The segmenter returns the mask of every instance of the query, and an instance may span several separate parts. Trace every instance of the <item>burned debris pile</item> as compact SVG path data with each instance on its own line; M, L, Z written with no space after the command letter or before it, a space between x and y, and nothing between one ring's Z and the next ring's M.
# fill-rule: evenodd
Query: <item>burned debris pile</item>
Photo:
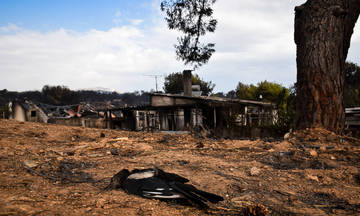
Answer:
M0 198L5 201L0 204L0 214L8 213L29 215L43 212L49 215L60 213L65 214L89 215L120 214L125 212L129 215L149 214L162 215L205 215L209 214L226 215L241 215L245 212L250 212L254 215L284 215L288 214L311 215L356 215L360 213L359 180L360 144L359 140L344 136L340 136L321 130L304 130L291 135L285 140L240 140L205 138L200 138L189 133L184 134L156 132L152 133L73 127L58 125L0 120ZM190 184L199 189L222 196L225 200L211 206L211 210L205 211L192 207L129 195L120 190L103 191L115 173L125 167L129 169L145 169L153 166L189 178Z

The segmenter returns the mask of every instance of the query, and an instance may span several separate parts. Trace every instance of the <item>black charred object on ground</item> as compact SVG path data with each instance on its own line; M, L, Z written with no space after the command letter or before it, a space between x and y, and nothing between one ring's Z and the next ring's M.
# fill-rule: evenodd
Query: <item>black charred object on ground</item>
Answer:
M146 198L158 199L167 201L171 200L182 201L186 201L203 208L208 208L206 202L217 203L224 200L222 196L200 190L189 184L184 184L190 181L189 180L176 174L167 172L155 167L156 168L142 169L135 169L131 171L124 169L120 171L112 177L109 185L104 190L123 189L127 193L137 195Z

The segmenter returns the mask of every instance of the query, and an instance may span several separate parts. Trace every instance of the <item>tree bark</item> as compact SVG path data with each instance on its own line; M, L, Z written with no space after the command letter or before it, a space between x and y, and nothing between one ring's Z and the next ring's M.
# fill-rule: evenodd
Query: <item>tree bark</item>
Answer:
M327 129L336 133L341 133L343 128L345 119L343 103L344 69L346 59L354 26L358 18L360 11L360 0L309 0L302 5L295 8L295 42L297 46L297 89L296 112L295 125L296 129L301 129L318 127Z

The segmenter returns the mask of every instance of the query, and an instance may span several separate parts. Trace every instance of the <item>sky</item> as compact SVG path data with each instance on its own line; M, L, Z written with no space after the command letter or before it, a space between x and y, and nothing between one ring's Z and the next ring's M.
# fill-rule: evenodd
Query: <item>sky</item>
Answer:
M159 10L160 0L63 0L59 1L39 0L1 0L0 11L0 88L12 91L39 90L45 85L62 85L74 90L100 87L121 92L130 92L138 90L153 91L156 85L154 75L158 76L159 91L163 88L164 76L191 68L176 60L174 45L181 33L167 29L164 14ZM305 2L305 0L278 0L274 1L254 0L218 0L214 6L214 17L219 21L215 33L209 33L201 40L205 43L215 43L216 51L207 64L195 71L204 81L211 81L216 84L214 92L227 92L235 89L238 83L255 84L264 80L279 83L289 88L296 80L296 48L293 38L294 7ZM359 21L355 28L347 60L360 65L360 26Z

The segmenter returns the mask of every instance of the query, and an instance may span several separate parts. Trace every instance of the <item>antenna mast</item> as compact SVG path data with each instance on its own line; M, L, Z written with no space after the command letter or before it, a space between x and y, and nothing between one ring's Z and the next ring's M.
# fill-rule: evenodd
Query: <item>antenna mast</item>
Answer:
M155 78L156 90L157 93L158 91L158 82L157 81L158 77L162 77L164 75L160 75L156 74L157 75L145 75L143 76L154 77Z

